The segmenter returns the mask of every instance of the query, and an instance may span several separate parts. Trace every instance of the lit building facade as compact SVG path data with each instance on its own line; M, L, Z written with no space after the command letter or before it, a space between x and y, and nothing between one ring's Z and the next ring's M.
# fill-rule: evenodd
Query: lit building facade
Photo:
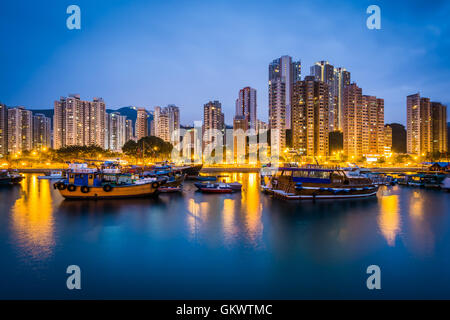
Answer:
M291 56L282 56L269 64L269 127L272 131L271 138L272 142L272 146L277 145L280 150L286 146L286 129L291 129L291 101L293 84L301 80L301 61L292 61Z
M245 163L246 156L248 151L248 147L247 143L246 132L249 128L248 119L243 115L236 115L233 120L233 158L235 163Z
M33 139L33 149L38 150L45 150L51 147L51 119L43 114L35 114L33 117L33 126L32 130L33 134L32 133Z
M248 128L256 130L257 122L257 99L256 90L250 87L245 87L239 91L239 96L236 102L236 116L242 116L246 119L248 124Z
M213 142L215 138L213 131L218 130L223 134L225 129L224 115L222 112L221 102L217 101L210 101L204 105L203 121L203 125L202 129L203 133L203 143Z
M153 124L154 128L154 135L158 137L167 142L173 142L172 137L176 143L179 141L180 120L180 115L179 108L174 105L170 105L164 108L159 107L155 107L154 114Z
M133 123L131 119L126 119L125 122L125 143L129 141L130 140L135 140L135 138L133 132Z
M328 85L329 91L329 132L337 130L342 131L343 116L343 91L346 86L350 85L350 73L343 68L336 68L327 61L318 61L310 68L310 72L316 81L323 81Z
M26 150L31 151L33 147L33 138L32 133L33 117L32 112L22 107L17 107L13 108L8 108L8 125L7 123L8 130L8 152L12 154L24 151Z
M126 116L122 116L117 112L107 114L107 149L118 152L121 150L126 141Z
M370 154L371 155L383 155L385 143L384 138L384 100L374 96L362 95L362 104L363 108L362 113L362 151L364 155Z
M420 97L419 93L407 96L407 153L423 156L437 152L443 153L447 152L447 119L446 106L438 102L430 102L430 99L425 97Z
M362 95L362 89L354 83L344 88L344 126L343 131L344 137L344 154L351 158L359 158L366 155L384 155L384 100L373 96Z
M329 87L324 81L316 81L314 76L307 76L303 81L299 81L293 85L292 106L292 133L293 147L301 154L309 156L328 156L329 152L329 122L328 118L329 112Z
M93 101L85 101L81 100L79 95L70 95L67 97L61 97L59 101L54 101L54 129L53 133L54 139L54 148L57 149L63 147L74 145L85 146L96 145L102 148L106 148L106 105L102 98L94 98Z
M384 130L384 151L385 155L390 155L392 152L392 144L393 146L392 139L392 127L389 125L385 125Z
M8 131L8 109L6 105L1 103L0 104L0 158L5 157L8 151L7 143L8 141L7 135Z
M447 107L438 102L431 102L432 131L432 152L435 153L439 152L440 153L444 153L448 152L448 143L447 138L448 140L447 115Z
M138 140L144 137L148 136L148 116L147 112L145 108L138 108L137 111L137 117L135 125L135 131L136 139Z

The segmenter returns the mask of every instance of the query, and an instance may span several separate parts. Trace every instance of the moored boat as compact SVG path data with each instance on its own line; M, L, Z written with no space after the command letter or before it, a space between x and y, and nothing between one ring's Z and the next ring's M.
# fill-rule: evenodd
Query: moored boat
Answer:
M64 177L64 172L61 170L52 170L47 174L42 176L38 176L38 179L63 179Z
M165 183L166 179L141 179L128 174L124 175L110 173L106 174L100 171L93 169L83 169L82 172L69 172L67 179L55 183L54 188L58 190L63 197L67 199L93 199L116 198L144 197L157 194L159 187Z
M1 171L0 172L0 185L12 185L19 184L24 178L24 176L17 172L15 171L3 170Z
M234 191L233 190L228 184L224 183L208 183L206 184L198 185L197 188L203 193L231 193Z
M315 167L281 167L271 180L265 191L269 192L275 196L284 199L291 200L309 199L313 200L318 199L340 199L363 198L377 195L378 187L370 178L354 173L350 175L348 171L337 168Z

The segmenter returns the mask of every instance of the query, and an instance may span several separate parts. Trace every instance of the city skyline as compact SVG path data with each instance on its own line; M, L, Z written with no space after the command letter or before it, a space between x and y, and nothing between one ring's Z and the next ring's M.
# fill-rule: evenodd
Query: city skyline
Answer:
M90 101L96 96L103 96L111 109L132 105L151 109L155 106L173 104L191 110L180 123L185 124L201 119L200 107L208 100L221 100L227 124L232 124L236 91L247 86L257 89L258 118L266 122L268 105L267 84L267 65L276 57L289 55L302 62L302 79L314 63L324 60L335 66L341 66L352 72L352 79L370 95L385 98L386 122L407 123L404 111L405 97L420 90L421 95L430 96L446 105L450 102L450 94L445 89L449 84L450 69L444 61L449 44L447 40L448 27L434 23L441 19L448 4L441 2L433 3L433 10L418 2L408 2L408 7L381 1L382 30L368 30L365 25L367 2L356 3L349 1L323 4L322 1L303 3L290 2L285 5L287 15L298 19L287 19L286 25L269 28L263 25L276 3L264 0L250 15L251 23L243 23L243 13L233 8L233 2L210 4L218 9L223 9L215 26L203 31L207 19L199 4L193 3L188 8L187 3L146 4L140 1L110 5L80 1L83 23L80 31L71 31L65 28L65 4L58 4L44 10L37 4L25 4L37 17L22 16L24 4L8 3L2 4L2 11L8 13L0 24L1 32L15 27L15 37L2 33L2 47L11 48L0 53L4 66L0 96L3 103L13 106L22 105L30 109L50 109L55 96L71 92L79 92ZM202 35L201 39L214 39L215 48L206 51L208 41L195 40L194 35ZM123 15L131 15L136 17L125 26L118 22ZM169 12L178 23L168 26L165 12ZM163 12L162 16L153 16L150 22L145 21L148 12ZM65 70L71 70L73 77L60 77ZM88 77L89 70L97 70L97 77ZM35 19L46 22L34 28ZM405 25L405 21L417 21L415 26ZM241 5L247 8L254 4L249 2ZM233 37L239 31L243 34L241 38ZM227 20L220 19L222 13L228 16ZM95 52L89 49L97 43ZM39 45L40 51L31 50ZM317 19L324 23L312 23ZM230 30L230 37L224 30ZM309 28L301 28L306 23Z

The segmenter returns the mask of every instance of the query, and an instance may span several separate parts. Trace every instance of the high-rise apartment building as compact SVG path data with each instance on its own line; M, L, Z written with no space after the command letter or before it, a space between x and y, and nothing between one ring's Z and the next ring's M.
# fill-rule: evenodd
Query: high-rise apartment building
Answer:
M33 147L33 140L32 131L33 117L31 111L27 110L23 107L17 107L13 108L8 108L8 125L7 123L8 130L8 152L12 154L14 153L21 152L26 150L31 151Z
M380 155L384 154L384 100L373 96L362 95L362 90L354 83L344 89L344 97L343 101L344 107L344 126L343 130L344 136L344 154L352 158L358 158L367 155Z
M292 106L292 133L293 147L302 154L309 156L327 156L329 152L329 123L328 119L329 111L329 87L324 81L316 81L314 76L307 76L303 81L299 81L293 85Z
M279 149L285 147L286 143L286 129L291 129L291 101L293 84L301 80L301 62L299 61L293 62L291 56L282 56L269 64L269 127L272 131L271 137L272 143L277 145Z
M125 124L125 143L129 141L130 140L134 140L133 127L133 123L131 119L126 119Z
M35 114L33 117L32 140L33 138L33 149L38 150L43 150L47 149L51 147L51 119L43 114Z
M213 142L215 139L216 130L221 132L223 135L225 128L224 115L222 112L221 102L217 101L210 101L204 105L203 124L203 129L202 127L203 135L203 142Z
M415 155L425 156L434 152L446 152L447 150L446 113L446 106L445 106L438 102L430 102L430 98L420 97L419 93L407 96L407 152Z
M113 113L107 114L107 145L106 147L110 150L118 152L121 150L126 141L126 116L122 116L118 111Z
M338 130L342 131L343 115L343 91L346 86L350 85L350 73L343 68L336 68L327 61L318 61L310 69L311 74L315 79L317 81L323 81L328 85L329 91L329 130L332 131Z
M236 102L236 116L243 116L248 123L248 128L256 130L257 122L257 105L256 90L250 87L245 87L239 91L239 96Z
M385 143L384 138L384 100L373 96L363 95L362 98L363 108L362 117L362 150L363 154L378 155L383 155Z
M448 133L447 130L447 107L438 102L431 102L432 131L432 152L446 153L448 151L447 144Z
M263 121L258 119L257 121L257 125L256 128L257 132L261 132L269 130L268 129L268 125L267 123Z
M1 103L0 104L0 158L5 157L8 152L7 142L8 142L7 134L8 132L7 126L8 122L8 110L6 105Z
M76 145L83 146L96 145L105 148L106 142L105 136L106 130L106 107L102 98L94 98L93 101L85 101L81 100L79 95L72 95L65 97L61 97L59 101L55 101L54 106L54 148L56 149L67 146Z
M153 124L154 128L154 135L158 137L167 142L179 142L180 117L179 108L174 105L170 105L164 108L159 107L155 107L154 114Z
M389 125L385 125L384 130L384 146L385 144L384 150L386 156L392 152L392 147L393 143L392 136L393 131L391 126Z
M247 143L246 132L249 128L249 123L247 118L243 115L236 115L233 120L233 158L235 163L244 163L246 158L246 154L248 153L249 148Z
M339 67L334 69L334 84L333 93L335 97L334 130L343 131L344 121L344 91L345 87L349 86L351 81L350 71L349 73L345 68Z
M139 140L144 137L149 135L148 134L148 116L147 112L145 108L138 108L137 111L137 117L135 125L135 131L136 139Z

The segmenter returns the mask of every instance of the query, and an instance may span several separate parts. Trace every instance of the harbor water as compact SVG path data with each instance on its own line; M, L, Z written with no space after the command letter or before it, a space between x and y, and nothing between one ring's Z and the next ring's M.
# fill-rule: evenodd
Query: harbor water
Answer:
M356 200L286 201L274 199L260 192L258 173L225 173L227 179L243 183L242 192L230 194L204 194L197 192L192 182L185 181L182 194L162 194L155 198L112 200L64 200L49 180L39 179L37 174L28 174L19 186L0 187L0 299L60 298L65 299L132 298L147 299L263 299L348 298L375 299L410 298L450 298L450 194L441 191L397 186L380 188L377 197ZM368 290L366 283L369 265L378 265L381 271L381 290ZM67 290L68 265L78 265L81 270L81 290Z

